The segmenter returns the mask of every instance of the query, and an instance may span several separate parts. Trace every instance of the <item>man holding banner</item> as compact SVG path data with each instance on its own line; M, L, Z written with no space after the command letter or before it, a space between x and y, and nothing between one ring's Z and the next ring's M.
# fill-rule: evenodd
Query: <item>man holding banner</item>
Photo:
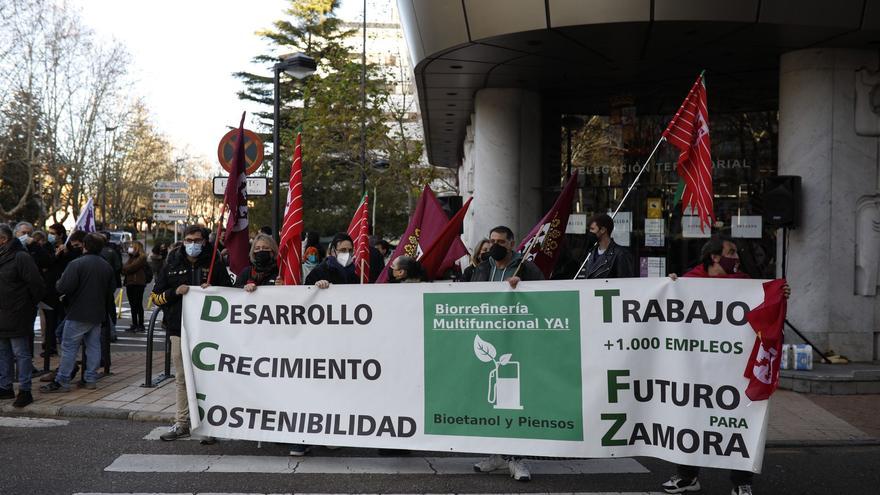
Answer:
M704 278L749 279L748 274L739 271L739 259L737 247L733 239L723 236L715 236L704 244L701 250L701 263L686 273L683 277ZM666 493L679 493L702 490L698 478L700 467L680 464L677 467L677 473L661 486ZM730 479L733 486L732 495L752 495L751 487L754 476L753 472L741 470L730 470ZM790 287L786 283L782 288L785 299L790 296ZM675 281L678 277L673 272L669 277Z

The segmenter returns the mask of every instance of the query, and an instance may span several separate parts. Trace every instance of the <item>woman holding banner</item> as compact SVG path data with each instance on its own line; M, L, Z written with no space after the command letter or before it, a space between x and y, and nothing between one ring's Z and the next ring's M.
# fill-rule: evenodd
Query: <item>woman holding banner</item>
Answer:
M275 285L279 272L277 264L278 250L277 244L271 236L260 232L254 239L251 245L249 256L251 265L245 268L237 277L235 281L234 287L243 289L248 292L254 292L257 286L264 285Z

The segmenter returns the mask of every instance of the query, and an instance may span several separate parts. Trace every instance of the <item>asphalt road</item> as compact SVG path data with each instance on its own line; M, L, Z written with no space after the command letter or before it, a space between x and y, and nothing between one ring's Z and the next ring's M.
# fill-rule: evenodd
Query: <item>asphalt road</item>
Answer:
M649 458L635 459L647 472L619 474L575 474L535 475L529 483L516 482L501 474L348 474L341 472L320 474L286 473L248 473L245 465L236 472L113 472L105 469L132 454L145 454L144 459L163 458L172 470L196 456L200 459L249 459L253 461L285 460L288 449L281 445L236 441L224 441L206 447L195 441L163 442L143 439L159 425L118 420L64 419L55 426L39 427L16 418L0 418L0 494L147 493L502 493L638 492L657 491L673 469L669 463ZM755 478L755 494L876 494L880 485L880 447L853 447L770 448L766 454L763 474ZM326 464L343 468L358 458L378 456L373 450L316 448L310 458L330 458ZM705 494L727 494L730 489L726 471L706 469L700 476ZM412 457L427 456L438 457L444 454L415 452ZM379 458L385 463L406 462L395 458ZM146 459L140 468L148 468ZM170 458L170 454L187 456Z

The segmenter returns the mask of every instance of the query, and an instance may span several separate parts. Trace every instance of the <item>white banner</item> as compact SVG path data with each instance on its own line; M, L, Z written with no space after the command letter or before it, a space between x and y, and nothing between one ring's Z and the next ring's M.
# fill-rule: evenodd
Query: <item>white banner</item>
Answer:
M748 381L742 376L756 336L744 316L764 299L760 280L658 279L522 282L515 291L505 283L431 284L313 287L260 287L254 294L237 289L192 287L184 299L182 345L193 428L200 434L226 438L325 445L569 457L613 457L652 456L683 464L760 471L766 434L767 402L751 402L744 394Z

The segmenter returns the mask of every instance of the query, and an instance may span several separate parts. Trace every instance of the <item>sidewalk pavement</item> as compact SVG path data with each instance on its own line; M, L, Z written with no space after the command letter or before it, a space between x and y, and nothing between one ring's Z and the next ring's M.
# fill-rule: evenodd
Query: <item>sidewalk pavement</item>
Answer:
M163 381L155 388L143 388L146 356L144 352L115 352L110 376L101 378L95 391L73 387L70 393L44 394L40 392L38 378L34 382L34 403L22 409L13 408L10 400L0 403L0 414L13 414L31 416L65 416L124 419L172 424L175 410L175 387L173 379ZM778 389L771 398L767 443L768 447L820 445L880 445L880 394L849 396L830 396L800 393ZM164 370L164 355L160 350L153 354L153 373L158 374ZM52 369L57 365L57 358L53 358Z

